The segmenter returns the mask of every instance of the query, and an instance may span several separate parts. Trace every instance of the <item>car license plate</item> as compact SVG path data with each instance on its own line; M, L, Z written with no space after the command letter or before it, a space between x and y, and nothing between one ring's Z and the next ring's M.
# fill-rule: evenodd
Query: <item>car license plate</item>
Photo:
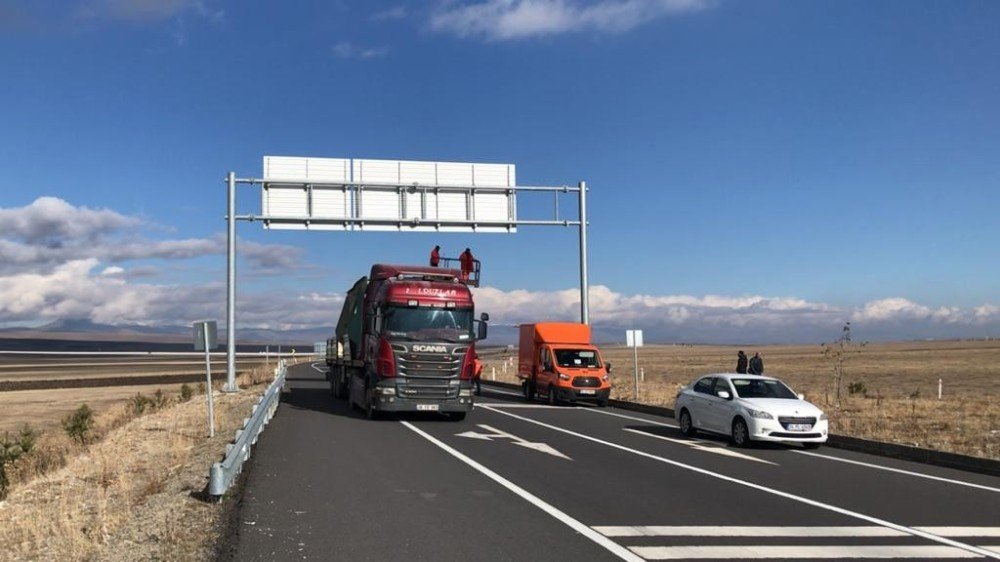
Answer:
M583 395L595 395L597 391L593 390L580 390L580 394Z
M440 406L436 404L417 404L417 411L438 411Z
M791 431L808 431L812 428L812 424L789 424L787 428Z

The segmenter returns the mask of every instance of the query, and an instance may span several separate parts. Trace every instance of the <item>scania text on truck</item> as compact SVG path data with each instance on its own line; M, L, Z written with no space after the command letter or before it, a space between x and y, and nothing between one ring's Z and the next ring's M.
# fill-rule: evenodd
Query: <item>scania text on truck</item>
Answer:
M522 379L522 390L526 399L531 401L539 394L543 394L551 406L562 401L594 401L599 406L605 406L610 395L611 387L609 376L611 365L603 361L599 349L591 343L591 328L587 324L546 322L520 325L518 378Z
M447 413L452 419L461 420L473 407L472 379L474 371L475 341L486 338L488 315L484 313L476 321L470 280L463 281L459 270L433 267L375 264L369 276L359 279L347 293L334 338L328 341L327 363L332 395L346 398L351 406L363 408L370 418L381 412L432 411Z

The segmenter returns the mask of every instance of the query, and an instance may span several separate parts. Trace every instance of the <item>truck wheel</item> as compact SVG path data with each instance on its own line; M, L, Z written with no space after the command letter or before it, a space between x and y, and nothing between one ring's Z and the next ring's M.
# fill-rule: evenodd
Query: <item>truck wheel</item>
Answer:
M365 411L366 417L370 420L375 420L379 418L379 413L374 404L375 398L374 393L370 390L366 392L366 404Z
M528 402L534 401L536 394L536 390L533 381L525 381L522 385L525 398Z

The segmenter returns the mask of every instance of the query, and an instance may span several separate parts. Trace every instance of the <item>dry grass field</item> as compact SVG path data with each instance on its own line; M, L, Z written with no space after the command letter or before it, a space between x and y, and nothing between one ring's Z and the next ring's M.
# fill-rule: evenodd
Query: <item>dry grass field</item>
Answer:
M780 378L829 413L833 433L912 445L1000 460L1000 340L986 341L935 341L870 343L846 359L842 388L842 399L838 405L833 381L833 362L825 357L821 345L786 345L747 347L696 345L651 345L639 349L639 365L644 372L637 401L672 407L677 390L702 374L735 371L737 351L760 352L764 359L765 374ZM619 346L604 346L602 350L606 360L613 364L614 398L635 400L632 350ZM516 382L516 365L503 367L503 352L484 353L484 378L489 379L495 367L498 381ZM866 391L849 394L849 383L862 383ZM943 385L943 398L937 399L939 378Z

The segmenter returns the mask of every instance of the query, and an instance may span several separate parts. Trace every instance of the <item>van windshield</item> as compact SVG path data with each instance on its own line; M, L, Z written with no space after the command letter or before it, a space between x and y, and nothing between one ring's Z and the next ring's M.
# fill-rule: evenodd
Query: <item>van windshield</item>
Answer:
M469 309L445 309L441 308L389 306L385 309L383 331L390 340L395 339L415 341L448 341L453 342L472 340L473 311Z
M558 366L569 368L601 368L601 361L596 351L591 349L555 349L555 355Z

